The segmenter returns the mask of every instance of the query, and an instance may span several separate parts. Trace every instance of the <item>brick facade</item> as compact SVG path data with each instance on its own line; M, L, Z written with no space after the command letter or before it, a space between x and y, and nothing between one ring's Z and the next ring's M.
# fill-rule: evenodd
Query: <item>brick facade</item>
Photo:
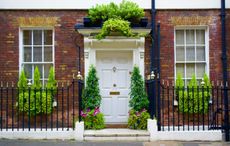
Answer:
M57 22L54 27L55 31L55 68L57 80L61 81L72 80L72 74L77 72L78 62L78 51L75 43L81 47L81 65L82 71L84 66L83 47L83 36L74 31L74 24L82 22L82 18L87 15L87 11L61 10L44 11L40 10L32 11L31 9L26 11L0 11L0 26L1 30L0 41L0 50L1 54L0 61L0 81L17 81L19 69L19 29L20 27L17 20L20 17L58 17ZM221 31L220 10L158 10L156 16L156 22L160 21L161 25L161 71L162 79L170 80L174 79L174 30L175 24L172 23L172 17L195 17L193 16L207 17L211 18L208 25L209 31L209 48L210 78L213 80L222 80L221 42ZM150 59L149 55L151 42L149 37L146 37L145 54L145 75L149 74L149 69ZM229 56L230 26L226 25L226 28L228 55ZM226 17L226 24L230 23L230 12L228 9ZM150 12L146 10L146 16L151 18ZM229 74L230 77L230 70L228 70Z

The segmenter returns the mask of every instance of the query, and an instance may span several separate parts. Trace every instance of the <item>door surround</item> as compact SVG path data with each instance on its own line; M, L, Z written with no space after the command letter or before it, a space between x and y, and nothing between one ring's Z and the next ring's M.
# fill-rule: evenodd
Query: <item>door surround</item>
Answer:
M132 51L133 55L133 66L135 65L139 67L141 75L144 77L144 56L145 48L144 50L145 39L144 37L136 38L113 37L112 37L101 40L94 39L85 36L84 39L84 56L85 68L84 77L86 78L89 68L91 64L95 66L96 66L96 51L120 51L120 52L130 50L128 51Z

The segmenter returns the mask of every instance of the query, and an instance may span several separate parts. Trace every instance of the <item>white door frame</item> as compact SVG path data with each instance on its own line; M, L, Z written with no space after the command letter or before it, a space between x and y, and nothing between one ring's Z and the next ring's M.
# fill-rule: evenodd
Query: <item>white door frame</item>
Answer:
M144 77L144 54L145 48L144 50L145 38L143 37L137 38L133 38L115 37L111 37L106 39L100 40L90 38L85 36L84 39L84 44L85 70L84 75L85 79L86 79L90 65L93 64L95 67L96 65L96 52L97 50L104 51L102 50L111 51L124 51L131 50L133 53L133 66L135 65L139 67L141 75Z

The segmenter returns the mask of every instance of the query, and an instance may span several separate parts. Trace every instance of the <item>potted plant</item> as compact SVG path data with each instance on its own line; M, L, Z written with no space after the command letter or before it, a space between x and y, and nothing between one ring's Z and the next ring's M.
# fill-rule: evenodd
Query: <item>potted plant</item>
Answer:
M89 70L88 75L86 79L86 85L83 91L82 104L82 108L81 115L85 124L85 128L88 129L101 129L105 127L104 122L104 117L103 113L100 112L99 107L100 107L102 98L101 98L99 86L99 80L97 76L96 68L92 65L91 65Z
M105 22L104 22L101 32L95 37L98 39L102 39L111 34L112 33L118 33L124 36L131 37L129 36L133 36L132 32L131 31L129 22L118 18L119 19L110 19Z
M146 129L147 127L147 119L151 118L150 117L150 116L146 109L148 109L149 103L147 95L145 89L144 82L139 69L137 66L135 66L132 73L131 78L131 83L130 88L131 90L129 94L130 94L130 98L129 105L131 109L129 112L128 125L129 128L134 129Z

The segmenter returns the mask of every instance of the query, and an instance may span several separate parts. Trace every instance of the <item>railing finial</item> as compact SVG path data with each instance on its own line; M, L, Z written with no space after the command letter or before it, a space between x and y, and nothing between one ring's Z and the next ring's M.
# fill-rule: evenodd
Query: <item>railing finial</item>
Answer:
M202 86L204 86L205 85L204 78L202 78L201 85Z
M82 80L82 76L79 70L78 72L77 79Z
M155 75L154 71L151 71L150 78L151 79L155 79Z

